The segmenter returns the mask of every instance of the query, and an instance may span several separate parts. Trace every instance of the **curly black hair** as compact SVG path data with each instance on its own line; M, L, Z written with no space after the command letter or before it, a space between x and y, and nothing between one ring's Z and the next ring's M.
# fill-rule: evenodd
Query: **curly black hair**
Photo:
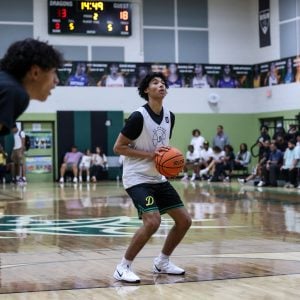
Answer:
M138 87L139 94L141 97L147 101L149 100L148 95L145 91L148 88L149 84L153 79L153 78L157 77L162 79L164 83L166 88L170 87L168 85L168 83L166 77L160 72L152 72L154 73L150 73L147 75L145 77L141 82Z
M63 57L61 53L52 46L45 42L40 41L36 39L30 38L26 38L26 39L14 42L15 43L11 44L0 63L0 69L10 74L18 80L21 81L33 65L37 65L42 69L47 71L48 70L62 66L63 62Z

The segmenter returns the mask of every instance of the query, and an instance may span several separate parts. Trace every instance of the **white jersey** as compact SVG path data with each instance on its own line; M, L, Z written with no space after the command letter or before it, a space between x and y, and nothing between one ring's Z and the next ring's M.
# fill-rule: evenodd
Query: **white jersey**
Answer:
M117 76L116 78L112 78L109 74L109 76L107 76L106 81L106 87L124 87L124 80L122 76Z
M139 137L131 143L132 148L149 152L153 152L160 147L169 145L169 139L171 127L171 114L167 109L163 108L163 118L161 123L157 124L151 117L144 107L137 109L143 116L143 128ZM155 161L152 159L145 159L125 156L123 164L123 178L122 176L123 184L125 189L143 183L158 183L165 182L166 178L157 171L155 167Z

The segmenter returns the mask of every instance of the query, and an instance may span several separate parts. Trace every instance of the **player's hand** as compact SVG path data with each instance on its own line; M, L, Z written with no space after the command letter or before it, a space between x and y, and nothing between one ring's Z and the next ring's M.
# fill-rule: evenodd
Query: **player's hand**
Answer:
M162 156L162 152L166 152L167 151L172 147L168 146L162 146L158 148L155 150L155 155Z

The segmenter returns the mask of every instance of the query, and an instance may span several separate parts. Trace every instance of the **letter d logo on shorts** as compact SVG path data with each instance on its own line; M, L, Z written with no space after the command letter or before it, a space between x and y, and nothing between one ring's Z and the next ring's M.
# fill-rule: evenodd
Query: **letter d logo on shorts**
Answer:
M148 196L145 198L146 202L146 206L150 206L154 204L154 200L153 196Z

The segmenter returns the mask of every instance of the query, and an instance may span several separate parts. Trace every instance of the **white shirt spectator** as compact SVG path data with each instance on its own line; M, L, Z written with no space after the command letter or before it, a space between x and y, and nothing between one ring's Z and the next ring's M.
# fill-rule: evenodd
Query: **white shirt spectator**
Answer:
M193 145L195 150L199 151L203 148L203 144L205 140L205 138L204 137L200 135L201 136L193 137L192 138L190 144Z
M198 151L194 150L193 152L189 151L186 152L186 160L188 160L190 162L194 162L198 160L199 160L200 156L200 155Z
M92 156L88 155L83 155L80 162L79 167L82 168L90 168L92 159Z
M93 154L92 159L94 165L99 165L103 167L105 167L107 164L107 158L105 154L102 155L104 156L100 156L99 154Z
M22 138L25 138L25 134L24 131L22 131L18 130L14 135L14 146L13 148L14 150L22 148Z
M206 150L205 148L201 149L200 154L200 159L206 162L210 160L209 159L213 157L213 151L211 147L210 147Z
M213 152L213 157L212 155L213 159L213 160L218 161L222 160L225 156L225 152L223 151L219 152L221 153L217 153Z

